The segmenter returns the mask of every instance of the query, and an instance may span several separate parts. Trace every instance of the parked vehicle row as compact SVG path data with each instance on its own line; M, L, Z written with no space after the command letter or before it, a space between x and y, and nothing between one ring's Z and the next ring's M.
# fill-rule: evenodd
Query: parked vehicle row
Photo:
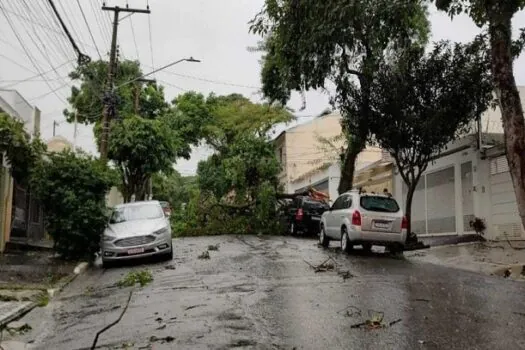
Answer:
M319 243L326 248L332 240L340 241L341 248L344 252L348 252L358 245L362 246L364 250L371 250L373 245L385 246L392 252L398 252L403 251L407 235L407 220L396 200L389 195L361 193L357 191L353 191L341 194L329 209L323 213L320 223Z

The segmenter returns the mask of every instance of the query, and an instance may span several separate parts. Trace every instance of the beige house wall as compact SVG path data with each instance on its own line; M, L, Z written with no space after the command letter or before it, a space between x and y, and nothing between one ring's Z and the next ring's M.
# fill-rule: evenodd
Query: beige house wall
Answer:
M49 152L61 152L67 149L72 149L74 145L65 138L61 136L56 136L52 138L47 142L47 148Z
M287 130L278 137L275 141L277 157L281 162L282 166L280 177L281 182L289 192L292 181L304 174L309 172L318 167L324 163L331 163L336 162L339 156L338 151L323 144L320 139L323 138L332 140L341 134L342 131L340 122L341 117L337 112L314 119L310 122L295 126ZM338 148L342 145L342 141L334 141Z
M340 161L340 151L345 142L342 137L341 116L339 113L333 113L328 115L314 119L310 122L299 125L291 128L282 133L275 141L276 155L281 162L282 168L279 178L281 182L285 187L285 192L292 192L296 187L294 183L301 182L305 176L317 173L327 169L330 165ZM382 155L380 148L374 147L367 147L364 151L360 153L356 161L356 169L359 169L380 159ZM321 140L324 139L329 140L333 145L328 145Z

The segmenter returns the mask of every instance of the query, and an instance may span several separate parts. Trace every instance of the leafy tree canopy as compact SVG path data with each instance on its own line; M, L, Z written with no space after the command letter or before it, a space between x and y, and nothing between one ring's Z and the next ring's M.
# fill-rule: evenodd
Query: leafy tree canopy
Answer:
M11 117L4 113L0 113L0 154L5 153L11 165L11 172L14 178L22 182L27 181L31 170L41 158L46 148L37 136L32 141L29 135L24 129L24 124L23 122Z
M178 171L174 170L171 172L166 174L161 172L154 174L152 178L153 182L153 192L155 199L162 201L168 201L175 210L178 211L183 203L189 203L191 199L191 193L198 188L197 177L193 176L183 177Z
M131 115L120 121L112 123L108 157L115 162L121 175L122 185L121 189L125 199L129 200L134 193L137 199L144 197L147 182L152 175L158 172L170 172L179 155L178 151L184 148L183 141L177 137L170 128L166 128L164 119L145 119L135 115Z
M469 130L473 120L480 116L489 107L492 97L492 90L489 58L478 42L467 45L456 44L451 46L448 42L436 43L431 53L425 55L423 48L411 48L394 57L391 62L382 64L376 75L371 91L370 100L372 115L370 126L377 142L383 149L388 150L395 160L400 173L409 190L407 200L406 214L410 216L412 194L422 174L426 169L431 157L440 152L452 141Z
M114 174L94 158L83 154L76 154L68 150L60 153L53 153L35 168L31 180L31 187L43 206L46 214L46 224L48 232L53 238L56 250L64 259L79 259L86 258L91 261L99 249L100 236L104 229L107 221L106 217L105 196L114 182Z
M368 125L370 116L368 98L375 72L387 53L415 44L422 45L426 43L430 28L427 16L426 0L368 0L356 1L332 0L328 1L274 0L266 0L264 9L252 20L251 31L263 36L267 52L263 58L262 79L264 95L271 101L278 101L284 105L289 99L291 92L325 88L329 80L335 87L335 95L331 98L335 108L341 111L344 118L343 130L348 136L348 147L345 152L339 189L340 193L351 189L355 162L358 154L364 147L370 134Z
M139 77L143 74L137 61L125 60L118 63L115 78L116 96L116 110L117 116L127 115L135 113L144 118L154 118L163 114L169 107L165 100L163 87L155 84L147 84L135 82L119 86ZM101 119L107 87L108 62L99 60L78 67L70 75L71 79L80 83L80 87L72 86L71 95L68 100L72 108L63 112L69 122L74 121L76 109L78 121L87 124L94 124ZM138 93L138 101L135 99Z
M180 116L174 123L174 129L185 130L189 135L193 135L194 139L203 138L205 142L216 150L220 150L234 142L239 136L249 134L265 137L276 124L290 121L294 118L289 112L282 108L265 104L257 104L238 94L223 96L210 95L206 98L200 94L189 92L173 100L175 112Z

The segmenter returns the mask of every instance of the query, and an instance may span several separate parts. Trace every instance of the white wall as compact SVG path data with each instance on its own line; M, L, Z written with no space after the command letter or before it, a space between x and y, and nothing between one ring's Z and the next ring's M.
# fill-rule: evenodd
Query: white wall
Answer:
M441 184L423 191L425 180L424 176L418 185L419 190L416 194L412 206L412 220L418 224L413 227L421 229L424 224L432 226L431 219L449 216L452 212L455 213L455 232L447 232L452 233L463 234L469 232L468 221L472 214L486 220L488 229L486 234L489 238L492 234L491 224L489 164L488 160L480 159L478 151L472 147L438 159L430 164L425 174L431 174L453 166L454 176L454 187ZM405 186L401 177L396 169L395 174L395 198L405 206L405 199L403 194ZM465 164L462 175L462 165L470 161L472 165L472 171L467 173ZM434 205L425 208L425 203L429 203L429 198Z
M291 182L291 187L289 193L293 193L297 190L305 187L328 179L329 185L329 191L330 201L334 201L337 197L338 193L337 189L339 184L340 178L340 166L338 161L327 168L323 169L304 178L300 180Z

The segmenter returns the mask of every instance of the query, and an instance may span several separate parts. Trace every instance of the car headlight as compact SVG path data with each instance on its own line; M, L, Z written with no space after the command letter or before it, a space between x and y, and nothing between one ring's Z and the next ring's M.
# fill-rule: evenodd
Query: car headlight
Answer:
M163 227L165 228L162 228L153 232L154 235L158 235L167 234L169 233L169 231L168 227Z
M117 238L106 234L104 234L102 238L103 241L108 242L112 241L116 239Z

